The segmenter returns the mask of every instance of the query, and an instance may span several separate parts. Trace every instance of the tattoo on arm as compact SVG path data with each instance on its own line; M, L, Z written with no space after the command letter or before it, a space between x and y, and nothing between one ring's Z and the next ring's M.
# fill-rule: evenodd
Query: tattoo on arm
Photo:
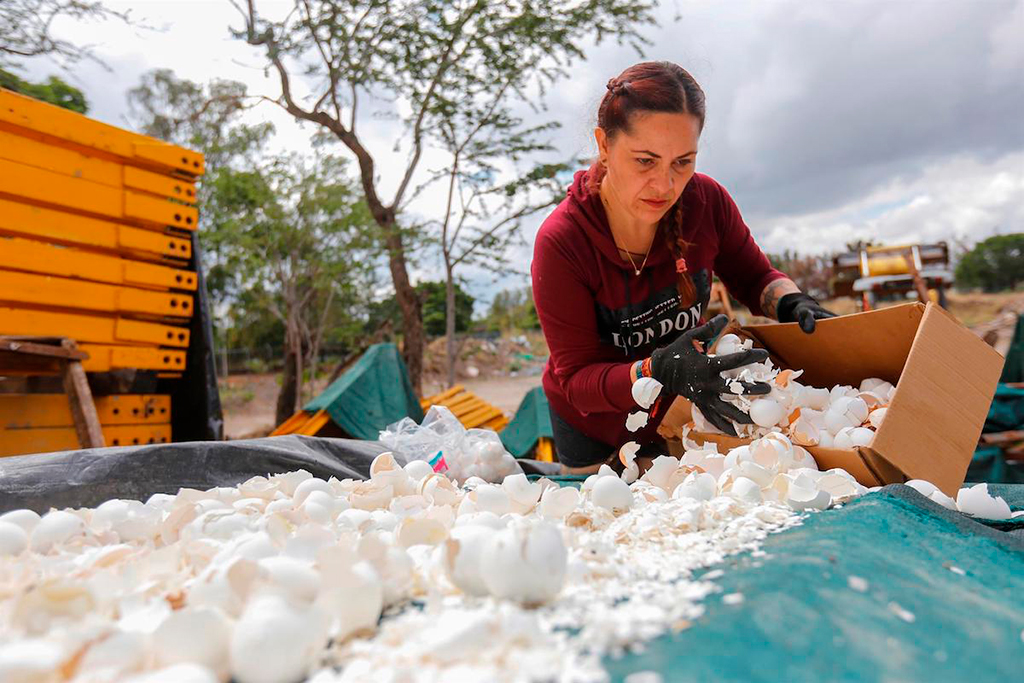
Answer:
M777 319L777 305L783 295L800 291L796 284L788 278L775 280L768 284L764 289L760 298L760 304L763 312L766 316Z

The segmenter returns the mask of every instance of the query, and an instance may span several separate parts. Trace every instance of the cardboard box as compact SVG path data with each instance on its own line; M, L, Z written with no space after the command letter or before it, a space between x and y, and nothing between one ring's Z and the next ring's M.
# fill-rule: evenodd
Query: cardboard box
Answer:
M795 323L748 326L736 332L767 349L778 367L805 370L798 382L819 387L847 384L857 387L864 378L877 377L893 383L897 388L885 418L870 445L852 450L816 447L807 448L822 470L839 467L848 471L866 487L901 482L910 479L926 479L953 497L963 482L996 389L1004 358L938 305L914 303L820 321L814 334L806 336ZM751 440L691 431L689 436L698 442L711 441L729 449Z

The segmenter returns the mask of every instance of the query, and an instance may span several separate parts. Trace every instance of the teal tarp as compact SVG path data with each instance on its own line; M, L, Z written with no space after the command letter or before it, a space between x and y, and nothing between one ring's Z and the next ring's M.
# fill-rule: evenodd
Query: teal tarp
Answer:
M1014 533L999 532L936 506L905 486L894 486L864 497L840 509L810 515L801 526L768 537L762 548L768 556L737 555L721 565L727 572L717 582L725 594L740 592L745 598L740 605L725 605L718 594L705 600L707 612L688 629L652 641L640 652L605 662L615 682L636 671L657 671L664 681L788 681L981 681L1018 680L1024 656L1024 542ZM1019 509L1024 503L1024 486L994 486L990 489ZM855 591L848 583L850 575L868 580L867 591Z
M311 412L326 409L334 423L354 438L368 440L377 440L380 430L408 415L417 422L423 421L423 413L410 381L406 367L396 346L390 342L371 346L356 363L323 392L304 407L305 411Z
M1024 316L1018 316L1018 320L1014 337L1009 348L1000 381L1004 383L1011 383L1024 382Z
M542 387L536 387L526 394L511 421L500 434L502 442L507 450L517 458L522 458L528 455L540 437L552 438L553 434L548 403Z
M979 447L975 452L966 475L966 482L987 482L1024 483L1024 467L1021 463L1006 461L1000 449L993 447ZM1001 432L1015 430L1024 430L1024 388L1015 388L999 383L983 429L983 433Z

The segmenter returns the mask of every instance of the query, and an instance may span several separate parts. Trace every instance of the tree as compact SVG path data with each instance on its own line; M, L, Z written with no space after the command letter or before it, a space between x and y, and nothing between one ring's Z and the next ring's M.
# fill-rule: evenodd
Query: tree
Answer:
M484 322L486 329L501 332L512 332L539 329L540 325L533 299L531 287L527 286L519 289L504 290L498 293L492 301L488 314Z
M958 288L980 288L987 292L991 292L1015 289L1019 284L1024 283L1024 232L1004 235L995 235L980 242L969 252L962 257L956 268L955 273Z
M52 26L57 19L62 17L78 21L116 19L129 21L128 13L115 11L107 8L100 2L92 0L1 0L0 5L0 67L17 64L21 59L44 55L49 55L63 65L73 64L83 59L90 59L102 64L93 54L90 47L77 45L69 41L57 38L52 33Z
M653 23L653 1L595 0L583 4L570 0L554 0L538 3L495 3L479 0L295 0L293 9L280 21L269 20L257 11L257 0L231 0L244 18L244 28L235 35L264 50L269 65L280 81L280 94L269 99L298 119L319 125L344 145L357 159L364 198L386 247L390 272L403 318L405 358L414 387L420 389L424 338L416 293L408 275L406 239L398 218L419 192L410 189L425 147L438 138L443 130L476 125L482 116L500 116L508 107L507 103L489 114L478 105L505 89L528 101L531 86L541 94L558 78L567 75L572 60L586 58L578 46L593 36L598 42L610 36L639 50L643 40L634 27L641 23ZM375 158L362 135L359 116L364 115L371 96L392 106L385 114L402 121L409 160L397 175L399 185L390 199L382 197ZM292 83L296 73L301 73L312 92L305 100Z
M177 78L171 70L159 69L144 74L139 85L128 92L130 116L135 128L146 134L202 152L206 161L206 171L198 186L198 204L201 209L197 233L203 248L203 266L213 311L223 310L229 300L240 295L238 253L232 242L242 223L254 210L253 202L259 193L253 185L262 183L262 178L251 170L258 164L266 142L274 131L270 124L248 125L241 121L247 87L236 81L214 80L205 85ZM223 325L215 324L215 330L222 344L225 339Z
M55 76L50 76L44 83L32 83L24 80L10 72L0 69L0 87L79 113L84 114L88 112L88 103L83 92Z
M232 237L241 279L258 302L284 324L284 375L275 413L279 425L298 409L303 397L304 370L308 368L312 379L316 374L320 351L339 299L357 299L368 289L363 285L374 269L375 246L367 228L372 219L344 171L344 162L336 157L319 155L311 159L291 155L274 158L255 173L258 177L249 185L251 210Z
M446 334L447 313L446 309L447 287L446 283L441 281L426 281L416 285L416 290L421 306L421 316L426 334L433 336L440 336ZM369 319L365 326L367 332L377 329L385 320L391 319L394 329L401 331L402 321L401 310L394 295L384 300L370 305ZM463 290L459 283L454 283L456 297L455 332L469 331L472 321L474 298Z
M802 256L787 249L781 254L767 254L772 266L788 275L803 292L820 299L825 299L831 297L831 285L834 274L831 255L812 255Z

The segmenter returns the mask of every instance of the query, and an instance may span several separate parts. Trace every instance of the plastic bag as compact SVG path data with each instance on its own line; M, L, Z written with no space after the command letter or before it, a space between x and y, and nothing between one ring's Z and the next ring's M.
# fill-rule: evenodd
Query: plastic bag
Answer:
M507 476L523 471L513 456L506 451L497 434L491 430L477 429L467 430L448 408L443 406L432 406L427 412L421 424L417 425L412 419L407 417L390 425L380 433L379 441L391 450L396 457L406 462L413 460L424 460L431 463L435 471L443 472L460 483L473 476L492 482L500 482Z

